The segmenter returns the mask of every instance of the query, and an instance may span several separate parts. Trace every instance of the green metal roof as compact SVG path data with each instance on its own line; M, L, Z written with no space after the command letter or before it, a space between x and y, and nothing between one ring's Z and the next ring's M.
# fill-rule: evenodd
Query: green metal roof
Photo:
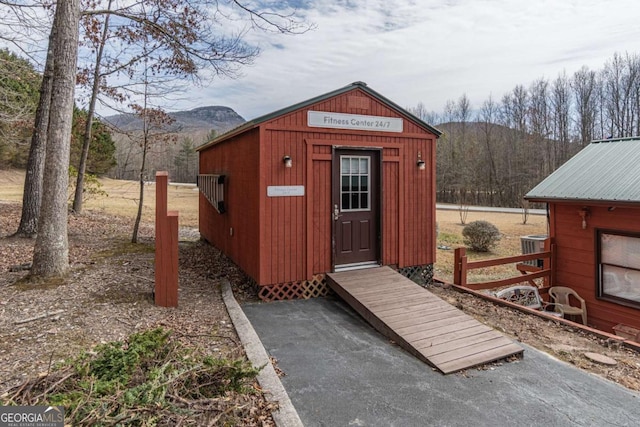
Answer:
M613 139L595 141L591 143L526 194L525 199L535 201L552 201L557 200L583 202L597 202L640 203L640 136L631 138Z
M325 100L342 94L358 88L380 101L398 113L408 118L420 126L435 134L437 138L443 133L425 122L390 100L367 86L365 82L355 82L349 85L276 111L259 117L245 123L219 136L213 140L195 149L200 151L246 131L252 129L265 122L281 116Z

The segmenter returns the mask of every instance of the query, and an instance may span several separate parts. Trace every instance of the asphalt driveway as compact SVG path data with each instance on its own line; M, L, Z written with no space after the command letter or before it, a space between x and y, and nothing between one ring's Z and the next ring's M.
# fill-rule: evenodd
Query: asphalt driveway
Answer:
M524 359L483 370L473 370L445 376L435 371L383 337L341 301L331 298L246 304L242 307L269 353L278 360L278 365L286 374L281 380L305 426L562 426L636 426L640 419L640 395L552 358L544 353L525 346Z

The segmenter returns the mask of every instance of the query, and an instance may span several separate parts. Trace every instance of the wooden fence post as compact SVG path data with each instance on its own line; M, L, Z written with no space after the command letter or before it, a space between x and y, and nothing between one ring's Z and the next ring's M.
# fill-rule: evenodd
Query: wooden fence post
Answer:
M550 257L543 260L543 269L551 269L551 274L543 279L544 286L547 287L554 286L556 281L555 274L556 271L555 266L556 262L555 257L556 246L553 242L551 238L544 239L544 252L550 252Z
M466 287L467 285L468 277L468 264L467 266L468 259L466 255L466 249L463 248L464 250L461 257L460 262L460 286Z
M453 281L455 285L463 286L466 282L466 277L462 278L466 275L466 264L463 268L463 263L467 264L466 263L466 248L462 247L454 249L454 274Z
M178 303L178 211L167 211L168 191L168 172L161 171L156 173L156 187L155 250L155 304L164 307L176 307Z

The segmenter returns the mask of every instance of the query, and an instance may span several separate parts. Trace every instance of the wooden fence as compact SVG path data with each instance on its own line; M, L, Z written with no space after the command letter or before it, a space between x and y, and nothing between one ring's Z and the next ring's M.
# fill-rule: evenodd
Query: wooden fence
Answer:
M532 280L542 278L544 283L543 287L546 288L550 287L554 281L554 271L553 267L555 250L555 246L548 237L544 242L544 251L536 253L500 258L478 261L469 262L467 258L465 248L459 248L455 249L454 258L455 262L454 267L454 276L453 280L454 284L473 290L492 289L527 282L536 285ZM516 263L516 268L520 275L509 278L491 281L468 283L468 272L471 270L496 266ZM536 260L543 259L543 267L530 266L522 263L526 261Z

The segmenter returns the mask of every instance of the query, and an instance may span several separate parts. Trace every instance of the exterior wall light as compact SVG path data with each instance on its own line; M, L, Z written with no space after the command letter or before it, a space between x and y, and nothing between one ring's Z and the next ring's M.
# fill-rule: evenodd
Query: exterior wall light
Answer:
M291 168L292 166L292 160L290 156L286 155L285 155L282 160L286 168Z
M582 228L583 230L587 228L587 219L590 215L590 211L589 208L585 207L582 208L582 209L578 211L579 216L582 218Z
M422 160L420 151L418 151L417 157L417 161L416 163L419 170L425 170L426 168L426 164L424 160Z

